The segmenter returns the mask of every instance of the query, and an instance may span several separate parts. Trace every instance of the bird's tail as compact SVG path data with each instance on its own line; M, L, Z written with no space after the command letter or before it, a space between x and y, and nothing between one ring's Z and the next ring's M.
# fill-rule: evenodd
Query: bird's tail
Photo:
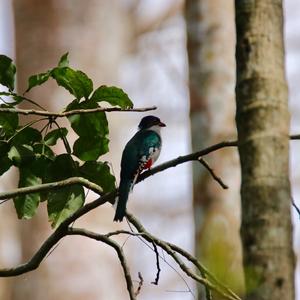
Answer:
M126 213L126 206L128 198L129 193L132 185L132 182L129 180L121 180L119 188L119 196L117 200L117 205L116 212L114 217L114 221L122 221Z

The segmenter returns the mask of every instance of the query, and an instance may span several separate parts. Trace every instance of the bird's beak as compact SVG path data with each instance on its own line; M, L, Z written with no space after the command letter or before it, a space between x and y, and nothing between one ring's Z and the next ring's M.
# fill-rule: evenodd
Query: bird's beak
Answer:
M158 126L159 125L161 127L166 127L166 124L162 123L164 122L159 122Z

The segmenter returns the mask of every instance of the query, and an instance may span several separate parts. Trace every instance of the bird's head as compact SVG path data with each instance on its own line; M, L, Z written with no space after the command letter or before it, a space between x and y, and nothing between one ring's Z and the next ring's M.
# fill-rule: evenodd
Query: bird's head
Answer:
M158 117L152 115L148 115L148 116L143 117L139 124L138 128L141 130L144 129L149 129L155 127L159 128L162 127L166 127L166 125L162 122L161 121Z

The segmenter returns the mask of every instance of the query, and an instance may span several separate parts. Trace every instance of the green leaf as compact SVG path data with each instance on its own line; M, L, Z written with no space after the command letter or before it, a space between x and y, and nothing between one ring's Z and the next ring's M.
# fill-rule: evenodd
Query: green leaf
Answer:
M84 191L82 187L78 185L66 187L60 190L54 191L49 192L47 196L48 200L48 214L53 227L57 226L70 215L83 205L84 201ZM78 175L78 169L79 167L78 162L73 161L71 155L67 154L63 154L56 156L54 161L50 165L47 169L45 182L53 182L63 180Z
M69 65L68 54L69 54L68 52L64 54L60 59L59 64L58 62L58 67L62 68L64 67L68 67Z
M12 92L0 92L0 98L0 99L4 101L2 102L7 102L8 107L12 107L22 102L24 99L23 97L16 94ZM6 99L3 99L1 96L10 97L15 100L13 102L11 101L6 101Z
M133 107L133 103L132 102L128 96L122 89L112 86L110 87L103 85L96 89L91 97L91 100L98 102L103 102L101 101L107 102L113 106L118 106L124 109Z
M76 71L72 69L69 67L58 67L54 69L53 69L51 73L51 76L56 80L57 84L65 88L66 89L79 100L83 97L87 99L91 93L93 89L93 85L92 81L86 74L81 71Z
M0 94L0 96L10 96L13 94L10 92L5 92L1 91Z
M48 204L47 204L49 220L53 223L50 225L54 228L58 227L63 221L83 206L85 198L84 190L82 186L76 185L72 185L74 186L69 186L63 189L51 192L49 192L48 197Z
M32 193L25 195L17 196L14 200L15 207L17 212L18 218L29 219L35 214L40 201L40 197L39 193ZM39 178L34 174L33 174L32 170L29 166L28 168L20 168L20 172L19 187L25 187L37 185L42 183L41 179Z
M95 112L97 113L79 114L73 115L68 118L74 131L80 136L88 136L92 137L99 136L106 136L109 132L108 128L108 124L106 116L104 112ZM97 103L93 101L88 100L80 103L73 101L66 109L66 111L81 109L90 109L99 107Z
M90 181L95 183L101 187L105 193L113 191L115 188L115 177L111 174L109 166L107 163L93 161L89 161L83 164L80 168L80 175Z
M46 145L51 146L55 145L56 144L58 139L62 138L67 136L68 130L65 128L59 128L50 132L45 136L44 140Z
M4 131L6 135L10 136L10 135L14 134L18 126L18 115L15 113L11 113L7 112L9 113L1 113L0 116L0 128ZM0 105L1 108L11 108L11 106L5 104L1 104L3 105Z
M15 101L14 102L10 102L10 105L14 106L21 103L24 99L25 98L16 94L13 94L12 97Z
M58 181L66 179L70 177L77 176L78 172L77 173L78 163L74 161L73 160L70 154L62 154L57 156L56 156L53 162L49 168L47 174L47 182L51 182Z
M28 80L28 87L26 91L25 92L27 93L29 91L34 87L41 85L49 79L51 74L51 71L47 71L47 72L34 75L30 76Z
M41 155L36 153L36 155L34 161L30 164L30 168L32 172L35 176L39 177L43 183L47 182L48 175L49 169L50 168L52 163L53 163L53 160L48 157L44 155ZM48 192L46 191L44 191L39 193L40 195L40 202L47 200L48 196Z
M10 92L14 90L15 76L16 71L16 67L10 58L4 55L0 55L0 84L1 84L9 88Z
M8 143L4 141L0 141L0 175L4 174L12 165L12 161L8 158L9 145Z
M37 143L33 145L33 150L36 155L44 156L50 159L54 159L55 155L51 148L48 146L42 143Z
M8 158L12 161L13 165L17 166L19 167L24 166L32 162L33 161L35 156L34 155L33 148L28 145L15 145L17 146L12 146L8 153Z
M36 129L31 127L26 127L23 129L19 129L19 131L11 140L12 145L21 145L26 144L30 145L36 142L40 142L42 140L42 136L40 132Z
M84 161L88 161L97 160L99 156L104 154L108 152L108 146L109 140L107 139L108 138L95 136L96 137L87 137L83 136L85 137L79 137L75 142L73 146L73 154L77 156L80 159Z

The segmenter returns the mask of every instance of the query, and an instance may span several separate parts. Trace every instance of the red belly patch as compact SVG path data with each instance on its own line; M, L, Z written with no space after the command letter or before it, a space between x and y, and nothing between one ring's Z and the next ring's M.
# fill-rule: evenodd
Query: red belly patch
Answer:
M145 164L143 167L143 169L150 169L153 163L152 159L149 159Z

